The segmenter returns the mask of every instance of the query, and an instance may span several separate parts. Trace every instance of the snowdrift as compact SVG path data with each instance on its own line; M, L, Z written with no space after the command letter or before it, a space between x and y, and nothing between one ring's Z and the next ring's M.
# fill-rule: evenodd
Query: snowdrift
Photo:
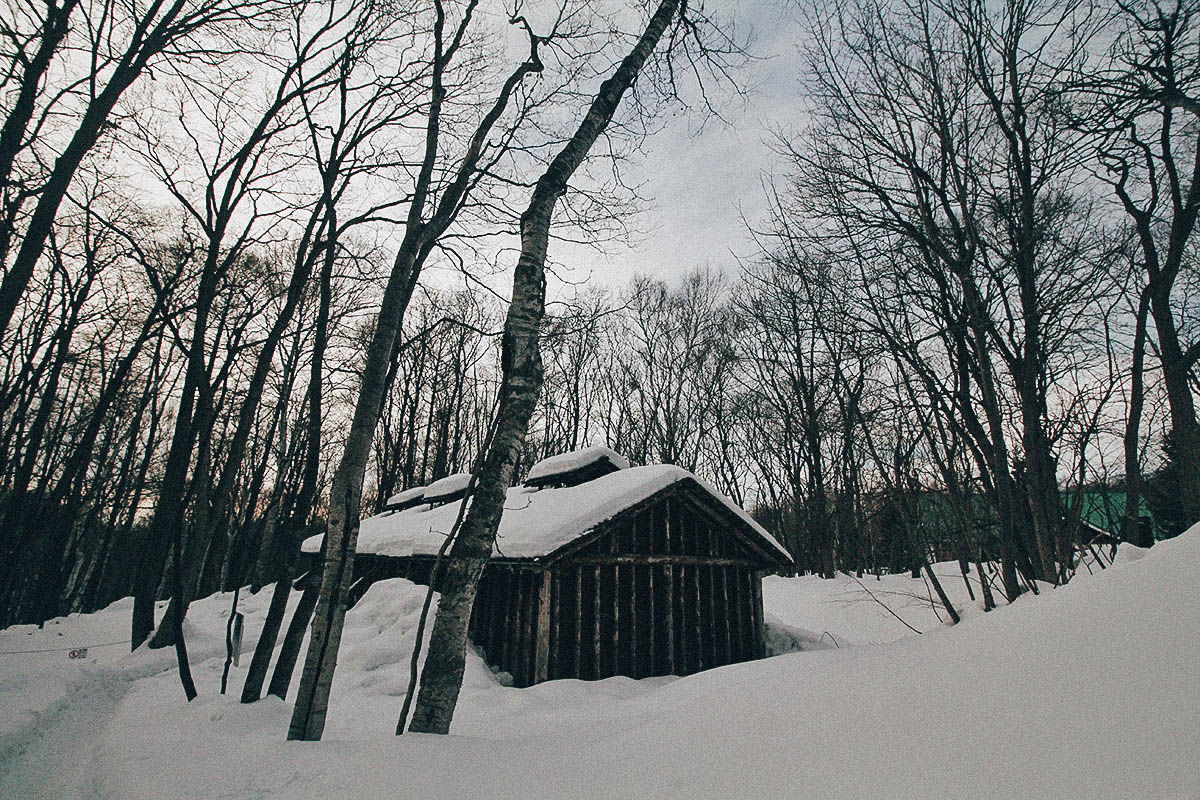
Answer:
M1113 567L985 615L974 608L953 629L939 624L919 582L901 576L863 582L924 635L911 633L847 579L772 581L764 591L768 611L803 651L678 679L555 681L521 690L506 687L472 653L452 736L391 735L408 674L407 662L423 589L399 580L377 584L349 614L324 742L285 742L290 706L271 698L249 707L215 693L223 657L210 649L229 597L202 600L191 613L199 652L195 669L202 697L186 705L174 674L159 660L155 674L140 652L100 664L70 665L76 690L22 716L26 723L8 727L8 749L0 753L0 797L63 796L66 789L103 798L512 797L671 798L780 797L1167 798L1195 796L1196 763L1200 763L1200 614L1200 526L1147 552L1126 548ZM25 701L13 695L38 682L11 656L0 656L0 721ZM128 608L70 620L103 636L107 618L127 624ZM0 634L0 652L45 638L15 628ZM124 684L88 693L88 676L116 670ZM240 689L246 657L230 682ZM966 600L960 577L955 598Z

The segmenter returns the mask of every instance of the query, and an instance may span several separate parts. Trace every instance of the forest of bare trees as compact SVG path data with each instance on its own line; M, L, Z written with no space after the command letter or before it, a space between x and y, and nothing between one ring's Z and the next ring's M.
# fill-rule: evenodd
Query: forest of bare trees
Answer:
M916 571L952 558L1007 596L1070 579L1078 552L1102 527L1138 543L1177 533L1200 517L1199 325L1200 9L1190 2L875 0L800 3L803 117L773 143L785 177L768 184L769 214L749 222L759 253L718 263L671 265L675 279L546 288L547 251L556 236L592 242L615 234L637 195L613 170L654 130L653 108L736 83L743 43L692 2L600 14L583 3L497 10L473 0L402 6L380 0L169 0L139 4L11 1L0 19L4 67L0 140L0 625L44 620L132 596L131 645L176 646L186 671L182 623L190 600L225 588L274 586L282 616L300 539L320 531L351 560L358 520L395 492L462 471L479 471L478 498L494 497L540 457L604 443L638 463L678 463L752 511L794 555L800 572ZM336 650L351 568L330 557L313 630ZM310 663L300 687L320 715L321 665ZM322 723L298 707L294 734L316 739ZM443 730L449 718L426 709L422 729ZM496 287L518 262L522 258L513 289Z

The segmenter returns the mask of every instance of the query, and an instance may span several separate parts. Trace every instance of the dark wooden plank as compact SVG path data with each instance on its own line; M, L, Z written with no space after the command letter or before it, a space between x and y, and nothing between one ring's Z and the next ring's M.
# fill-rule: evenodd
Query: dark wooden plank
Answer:
M602 615L601 582L601 567L597 566L594 569L594 601L593 662L593 678L597 679L604 677L602 665L601 620Z
M693 619L693 672L701 671L707 667L705 656L704 627L702 617L702 600L700 588L700 576L698 567L690 567L688 571L690 580L687 597Z
M500 621L497 627L496 665L504 671L511 673L512 637L515 624L513 617L513 571L504 567L499 573L503 575L502 590L497 605L500 610Z
M621 568L618 564L611 567L613 577L611 589L612 593L612 619L611 642L612 649L611 658L611 675L621 674L623 670L622 655L622 648L628 643L624 641L621 629L622 624L621 603Z
M550 631L548 669L548 674L551 679L557 677L556 671L560 660L562 608L561 585L561 574L557 571L549 571L551 584L550 609Z
M659 674L657 657L659 648L656 608L656 577L659 569L651 564L640 568L647 572L648 590L646 596L646 604L645 615L647 619L649 634L647 642L647 652L649 667L645 675L650 676Z
M652 626L652 594L650 578L651 566L629 566L632 573L631 583L632 589L630 612L630 621L633 647L631 655L631 662L633 666L632 676L641 679L653 673L653 663L651 654Z
M633 677L639 677L640 668L639 661L642 644L640 640L638 613L638 593L639 581L638 568L630 564L617 567L622 573L621 577L622 585L620 593L622 609L621 616L623 628L620 636L625 643L625 651L622 655L624 674Z
M530 597L532 593L530 583L530 576L528 572L520 570L520 630L518 667L519 681L518 685L523 686L530 685L532 672L531 663L532 636L533 622L530 610Z
M694 616L694 607L691 597L690 571L695 568L685 565L681 565L677 568L679 585L677 590L679 602L679 617L677 621L677 630L680 666L682 670L681 674L690 674L695 671Z
M679 540L680 532L677 524L676 511L678 505L673 497L667 497L664 501L665 520L667 528L667 545L665 553L670 554L680 554Z
M555 578L555 597L553 613L557 615L557 640L552 646L551 679L576 677L574 663L577 638L574 632L578 612L575 607L575 571L568 568L561 568L553 570Z
M519 632L515 680L515 684L522 687L530 685L530 677L532 672L530 668L529 659L532 638L530 634L531 626L529 603L530 590L528 573L522 569L519 573Z
M520 570L514 570L513 579L513 599L512 650L510 657L510 670L516 686L523 686L524 669L525 622L527 614L525 607L525 579L524 572Z
M664 572L666 605L664 610L666 615L665 624L665 643L666 662L668 674L680 674L678 667L676 652L674 610L676 603L675 578L673 566L668 564L663 567Z
M549 571L544 571L537 582L538 586L536 598L536 630L531 638L534 640L535 646L532 683L536 684L547 680L549 676L551 600L551 575Z
M738 597L738 568L730 566L725 568L725 580L728 599L730 633L731 643L731 662L743 661L741 639L743 625Z
M763 626L763 607L761 573L755 570L751 575L751 582L753 602L754 628L754 658L762 658L765 654L765 642Z
M712 596L711 575L707 566L697 566L696 571L696 597L698 624L700 635L700 653L701 669L707 669L715 666L714 651L714 634L713 617L711 605ZM705 547L702 541L701 548Z
M578 567L575 571L575 625L573 633L574 639L574 677L581 679L585 677L583 673L581 652L583 640L582 613L582 603L583 567Z
M653 555L667 552L667 529L666 506L665 502L650 506L650 519L654 534L650 538L650 547L646 555Z
M709 574L706 583L708 587L708 633L712 640L712 653L713 657L712 666L717 668L721 664L728 663L721 655L721 640L726 635L720 631L725 624L725 620L720 617L716 594L720 589L716 580L716 568L710 565L700 568Z
M714 608L718 610L714 617L716 624L717 643L720 664L731 664L731 647L729 625L729 613L727 591L724 567L711 567L714 596Z
M542 572L526 572L526 594L525 671L527 685L535 684L536 668L536 659L538 647L539 618L541 579Z
M728 580L729 567L718 567L717 571L720 577L719 581L721 588L720 604L722 609L722 626L724 637L724 664L734 663L733 638L731 627L733 623L733 616L729 601Z
M748 661L755 657L754 640L755 623L754 618L754 588L750 586L754 573L750 570L742 570L742 581L740 581L740 591L742 591L742 617L745 621L746 626L745 637L745 656Z

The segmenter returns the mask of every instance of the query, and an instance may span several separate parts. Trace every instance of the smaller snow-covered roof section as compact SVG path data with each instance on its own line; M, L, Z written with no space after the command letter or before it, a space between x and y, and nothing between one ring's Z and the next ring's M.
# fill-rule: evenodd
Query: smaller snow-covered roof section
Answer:
M385 504L385 508L391 510L400 510L414 506L422 502L427 487L422 486L407 489L391 496L387 500Z
M445 503L459 498L465 493L471 478L471 473L456 473L435 481L425 488L423 494L423 501L434 504Z
M580 485L541 489L525 486L509 488L493 553L497 557L537 559L551 554L638 503L677 483L691 481L738 519L749 532L761 539L764 547L790 562L791 558L781 545L740 507L685 469L670 465L656 465L619 470ZM430 507L424 505L398 512L386 512L361 521L357 549L359 553L399 557L414 556L435 556L452 529L458 512L458 503ZM308 539L302 545L303 552L320 552L321 538L319 534Z
M616 471L628 469L631 463L623 456L606 446L594 446L545 458L532 466L525 480L525 486L570 485L582 483Z

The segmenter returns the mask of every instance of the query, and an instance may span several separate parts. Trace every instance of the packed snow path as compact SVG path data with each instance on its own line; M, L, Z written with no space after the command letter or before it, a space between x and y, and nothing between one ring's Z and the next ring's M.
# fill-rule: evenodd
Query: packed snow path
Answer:
M50 621L42 628L18 625L0 632L0 799L110 798L102 789L104 765L116 753L124 762L137 759L122 742L122 731L111 726L128 694L145 682L163 680L175 690L166 702L169 707L183 702L173 649L128 651L128 628L132 602L128 597L95 614L71 616ZM224 625L229 613L230 595L224 595L195 603L185 627L193 661L220 665L224 655ZM260 629L270 595L269 589L244 599L239 608L247 617L243 670ZM85 658L71 658L87 647ZM157 613L161 617L166 604L158 603Z
M0 754L5 769L0 774L0 798L100 798L96 767L98 751L106 727L115 714L118 703L130 686L129 679L111 668L99 668L92 671L55 707L42 714L26 730L22 741L12 742L10 752Z

